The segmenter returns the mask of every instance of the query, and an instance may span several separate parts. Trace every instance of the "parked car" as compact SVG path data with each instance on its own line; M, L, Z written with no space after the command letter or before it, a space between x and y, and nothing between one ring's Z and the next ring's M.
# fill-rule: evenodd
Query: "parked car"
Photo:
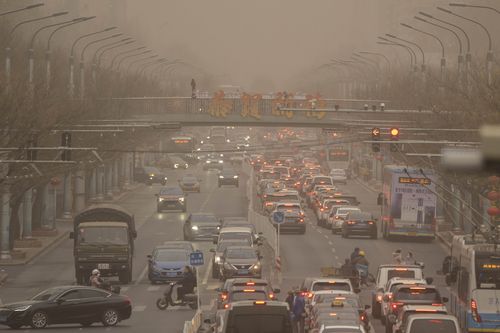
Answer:
M57 324L71 324L76 323L86 327L90 326L96 322L100 322L105 326L115 326L121 321L130 318L132 310L131 301L129 297L120 295L97 288L82 286L59 286L46 289L29 300L13 303L0 305L0 323L14 329L18 329L24 326L30 326L37 329L42 329L48 325Z
M147 256L148 260L148 277L151 283L174 281L181 280L184 276L184 267L190 265L190 260L189 258L191 251L183 248L175 248L158 246L153 250L152 254Z

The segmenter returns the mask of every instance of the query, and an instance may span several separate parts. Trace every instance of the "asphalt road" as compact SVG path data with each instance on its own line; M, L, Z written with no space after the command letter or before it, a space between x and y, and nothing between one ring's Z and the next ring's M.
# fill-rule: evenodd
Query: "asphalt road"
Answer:
M122 287L122 293L131 297L133 304L133 313L130 319L113 328L105 328L98 324L93 324L92 331L117 330L127 332L136 332L140 330L146 332L182 332L184 321L192 318L194 311L186 307L169 308L165 311L158 310L155 305L155 300L166 286L149 284L146 272L146 255L150 253L154 246L169 240L182 240L182 224L187 215L183 213L156 213L154 193L158 193L159 185L141 187L123 198L119 203L135 214L139 233L136 244L133 281L130 285ZM305 235L281 235L281 253L283 269L280 300L286 296L286 291L294 286L298 286L305 276L319 276L320 266L339 266L356 245L365 250L370 264L370 272L375 273L378 265L391 262L391 253L397 248L413 252L417 260L426 262L426 276L432 276L444 295L447 293L443 278L435 275L445 255L445 249L437 240L431 243L401 242L389 242L380 238L376 240L360 238L344 239L337 235L332 235L330 231L316 226L314 215L308 210L307 215L307 231ZM74 270L72 252L72 243L68 238L55 249L38 258L27 266L9 268L9 281L0 288L0 299L5 303L25 299L50 286L74 284ZM185 171L171 171L167 174L170 183L175 183L182 173L194 173L203 179L201 194L188 194L188 212L212 212L221 217L228 216L245 216L248 202L245 196L245 177L241 179L240 188L228 187L218 188L216 172L196 169ZM208 250L214 246L209 242L195 242L195 246L204 252L206 264L199 269L199 282L203 310L210 309L216 294L214 290L221 283L212 279L210 263L211 254ZM350 181L344 188L349 192L357 196L363 210L371 211L376 214L380 209L376 204L376 194L355 181ZM43 331L50 332L73 332L79 325L70 326L53 326ZM361 292L361 298L365 304L371 304L370 290L366 289ZM375 332L384 332L383 327L378 320L371 319ZM265 260L268 266L264 274L268 276L271 269L269 260ZM26 333L33 330L25 328ZM8 330L1 326L0 330Z
M156 213L156 203L154 195L159 189L160 185L142 186L128 194L117 203L135 214L138 236L136 242L132 284L122 287L122 294L128 295L132 299L133 311L131 318L112 328L105 328L100 324L94 324L90 329L97 332L102 331L117 330L127 332L182 332L185 321L191 319L195 312L187 307L168 308L164 311L158 310L155 305L156 300L166 287L166 285L151 285L147 277L147 266L146 255L150 253L155 246L169 240L182 240L182 225L189 212L212 212L221 217L228 216L246 216L248 203L245 194L245 186L246 180L242 179L240 188L226 186L221 188L217 187L217 173L213 171L202 171L200 167L192 169L166 172L170 183L174 185L183 173L193 173L203 180L201 193L190 193L187 198L188 202L188 213ZM26 299L51 286L75 284L72 240L67 239L56 248L36 259L26 266L7 268L9 275L8 283L0 287L0 302L7 303ZM219 282L211 279L208 268L212 254L209 249L215 247L209 242L195 242L195 247L205 253L205 266L199 268L199 273L202 308L209 308ZM58 325L47 328L43 332L73 332L81 327L77 325ZM27 328L22 331L29 332L34 330ZM0 326L0 331L9 329Z

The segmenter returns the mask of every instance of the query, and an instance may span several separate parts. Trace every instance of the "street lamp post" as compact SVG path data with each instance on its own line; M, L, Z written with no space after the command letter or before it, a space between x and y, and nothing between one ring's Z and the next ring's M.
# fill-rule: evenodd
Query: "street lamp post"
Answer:
M128 55L124 57L121 59L120 60L117 65L117 72L119 72L121 65L125 60L139 56L150 53L153 51L151 50L146 50L139 53Z
M492 79L493 75L492 71L493 65L492 39L490 33L486 27L484 25L477 21L463 16L441 7L437 7L437 9L444 12L454 16L457 17L461 18L470 22L474 23L483 29L486 34L488 38L488 50L486 59L488 76L488 85L492 85Z
M71 49L69 63L70 68L69 83L68 90L69 88L69 94L70 98L74 98L74 91L75 87L74 80L74 51L76 46L79 41L85 38L102 33L110 31L114 29L116 29L116 27L109 27L109 28L80 36L73 42Z
M444 45L440 39L435 35L422 30L416 28L405 23L401 23L401 25L405 27L421 33L432 37L438 41L441 47L442 53L441 52L442 55L440 64L441 72L441 82L444 82L445 76L445 69L446 63L445 54L445 50Z
M49 36L48 41L47 39L46 60L46 88L48 92L50 90L51 74L51 60L50 62L51 49L50 44L52 39L57 32L63 29L74 25L80 23L90 20L94 19L96 16L91 16L93 17L83 17L81 18L77 21L66 24L59 27L53 31L52 32Z
M115 38L123 35L122 33L118 33L107 37L91 41L84 46L81 52L80 57L80 99L83 100L85 95L85 79L84 62L84 58L85 52L87 48L94 44L100 43L100 42Z
M455 24L441 19L433 16L425 12L421 11L420 10L419 14L436 21L455 28L461 31L464 35L466 40L467 50L465 54L465 71L462 70L462 74L461 81L466 82L470 82L469 75L470 77L471 61L472 57L471 54L471 47L470 38L466 31L462 28L459 26Z
M109 50L127 45L134 43L135 43L135 40L129 37L116 42L106 44L99 47L95 52L93 57L92 58L92 77L94 84L97 82L97 77L96 73L99 66L100 62L98 62L98 55L102 50L102 53L106 52L109 48Z
M425 73L426 69L425 64L425 54L421 46L414 42L400 38L392 34L386 34L386 36L390 37L397 40L413 45L417 47L421 53L422 57L421 74L422 72L422 81L425 85L426 78Z
M81 20L78 18L76 19L70 20L53 24L48 25L40 27L32 36L28 52L28 84L29 94L32 98L34 91L34 56L33 58L34 52L34 43L37 36L40 32L49 28L56 27Z
M29 5L24 7L8 11L0 13L0 16L4 16L15 13L19 12L36 8L44 5L43 3L39 3L37 4Z
M463 47L462 42L458 34L453 30L442 25L440 25L422 18L418 16L413 17L420 21L437 27L450 32L455 36L458 42L459 49L458 56L458 67L458 77L460 78L461 76L463 64Z
M384 54L375 52L361 51L358 52L361 54L366 54L373 55L381 57L386 61L389 71L391 70L391 63L389 59Z
M399 43L388 39L384 37L379 36L378 39L382 40L382 42L378 42L378 44L384 45L397 46L405 48L409 53L410 57L410 73L414 73L418 72L418 68L417 57L415 52L412 48L405 44Z
M51 18L68 14L68 12L58 12L47 16L26 20L22 21L14 25L10 31L7 43L7 47L5 48L6 54L5 61L6 83L6 89L7 93L10 89L11 75L11 59L10 55L11 51L11 44L13 37L14 32L22 25L34 22L40 21Z

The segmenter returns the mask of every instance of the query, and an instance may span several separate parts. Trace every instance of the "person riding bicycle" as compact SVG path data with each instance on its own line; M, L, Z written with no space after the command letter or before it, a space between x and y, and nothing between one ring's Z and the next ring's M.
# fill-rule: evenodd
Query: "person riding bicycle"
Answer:
M365 252L362 250L359 251L359 256L352 261L353 268L357 271L362 279L366 279L368 275L368 271L369 263L365 256Z
M103 286L103 281L101 277L100 276L100 272L98 269L94 269L92 272L92 274L89 279L89 285L96 288L102 288Z
M184 295L195 292L194 291L194 287L196 286L196 277L192 270L193 269L189 266L185 266L184 271L184 278L176 283L182 286L177 289L177 300L182 300L184 296Z

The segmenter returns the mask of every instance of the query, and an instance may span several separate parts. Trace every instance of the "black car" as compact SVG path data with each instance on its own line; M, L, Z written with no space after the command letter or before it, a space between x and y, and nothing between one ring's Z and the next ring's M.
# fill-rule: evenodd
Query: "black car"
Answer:
M130 297L115 294L98 288L79 286L60 286L47 289L35 296L30 300L7 304L0 305L0 324L8 326L13 329L17 329L23 326L30 326L37 329L54 324L71 324L76 323L86 327L91 325L96 322L100 322L105 326L115 326L118 322L130 318L132 309Z
M204 163L203 164L203 170L212 170L210 169L222 170L224 165L224 161L222 157L218 156L215 154L209 154Z
M180 187L176 186L169 186L167 187L163 187L157 195L156 193L157 201L157 212L159 213L165 210L180 210L186 213L187 207L186 195Z
M218 176L218 187L220 187L223 185L233 185L237 187L239 187L239 177L237 173L234 170L230 169L225 169L221 171L220 172Z
M134 176L136 181L145 183L148 185L156 184L160 184L165 185L167 181L167 176L161 171L155 167L148 166L141 168L135 168Z
M375 219L371 213L357 211L353 211L348 213L346 217L342 226L342 237L347 238L351 235L358 235L369 236L374 239L378 238L377 237L377 227L376 223L377 219Z
M189 241L200 239L204 239L212 241L215 235L217 236L221 228L221 220L217 219L215 215L211 213L194 213L189 215L189 216L185 222L183 228L184 240Z

